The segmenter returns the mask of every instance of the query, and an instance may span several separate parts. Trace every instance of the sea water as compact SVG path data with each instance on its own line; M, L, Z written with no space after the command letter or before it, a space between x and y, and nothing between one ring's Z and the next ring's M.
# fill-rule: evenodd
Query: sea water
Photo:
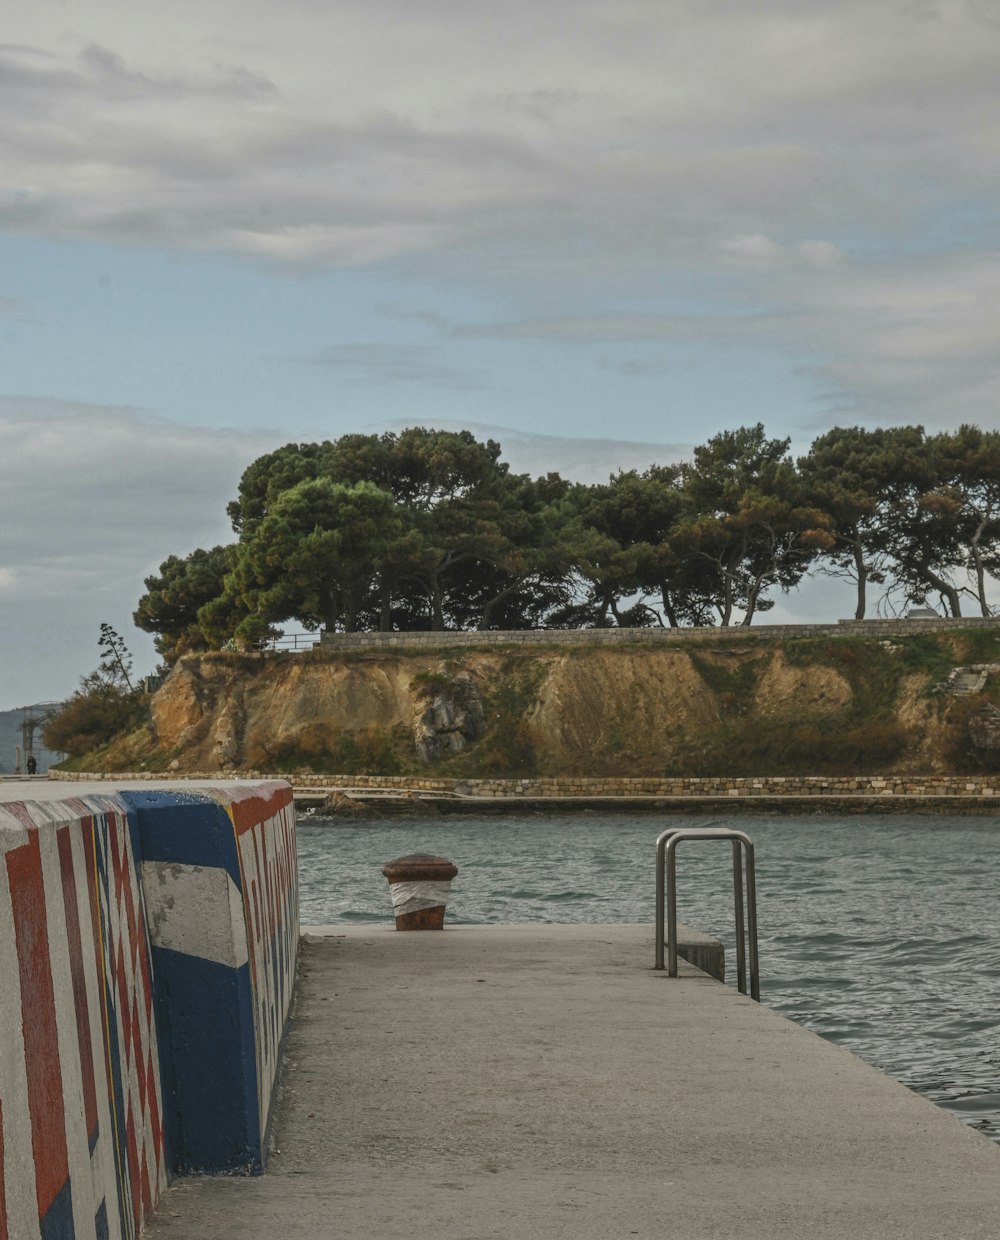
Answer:
M299 831L302 923L392 923L383 863L412 851L438 853L459 866L447 911L450 923L653 922L656 836L667 827L721 825L746 830L756 848L762 1002L846 1048L1000 1141L1000 822L990 817L895 815L695 816L586 813L490 817L457 817L340 824L331 819L301 817ZM681 921L724 940L729 974L734 977L732 863L728 844L687 842L678 846L678 912Z

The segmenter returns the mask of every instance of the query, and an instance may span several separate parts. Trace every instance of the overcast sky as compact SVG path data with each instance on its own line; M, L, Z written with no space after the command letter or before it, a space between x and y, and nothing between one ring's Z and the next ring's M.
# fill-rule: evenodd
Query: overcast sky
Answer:
M801 448L833 424L997 425L1000 406L1000 9L990 0L626 0L477 3L472 0L218 0L151 5L139 0L37 1L7 8L0 57L0 708L64 696L95 663L101 619L127 634L143 671L153 667L151 645L129 623L144 578L165 556L227 539L224 506L253 456L281 443L415 424L469 426L500 439L516 467L600 478L613 468L672 458L720 430L758 421ZM850 600L783 600L781 617L850 611Z

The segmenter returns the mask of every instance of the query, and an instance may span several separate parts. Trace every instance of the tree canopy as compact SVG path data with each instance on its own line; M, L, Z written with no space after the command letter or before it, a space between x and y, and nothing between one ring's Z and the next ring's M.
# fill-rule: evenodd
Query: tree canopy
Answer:
M261 645L289 622L330 631L749 624L810 573L823 572L853 582L855 617L863 618L876 600L881 609L929 602L948 615L961 615L963 600L986 616L1000 569L1000 434L969 426L930 437L921 427L831 429L795 461L786 439L774 439L758 424L720 433L695 448L689 460L616 473L597 485L574 484L553 473L538 478L510 473L496 441L479 442L471 433L421 428L285 446L258 458L246 470L228 510L236 541L169 557L149 579L134 616L168 663L189 650Z

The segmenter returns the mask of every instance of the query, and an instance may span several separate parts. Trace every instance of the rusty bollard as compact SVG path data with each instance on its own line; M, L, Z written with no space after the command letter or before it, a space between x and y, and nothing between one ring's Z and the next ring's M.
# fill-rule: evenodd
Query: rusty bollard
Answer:
M445 910L452 880L458 872L458 867L446 859L428 854L410 854L386 863L381 870L389 884L397 930L439 930L443 928Z

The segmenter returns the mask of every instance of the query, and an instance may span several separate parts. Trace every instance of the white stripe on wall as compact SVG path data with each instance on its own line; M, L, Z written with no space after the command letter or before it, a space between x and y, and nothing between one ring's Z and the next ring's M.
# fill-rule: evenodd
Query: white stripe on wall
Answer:
M242 896L225 869L159 861L142 861L142 882L150 937L152 944L235 968L247 964L248 958Z

